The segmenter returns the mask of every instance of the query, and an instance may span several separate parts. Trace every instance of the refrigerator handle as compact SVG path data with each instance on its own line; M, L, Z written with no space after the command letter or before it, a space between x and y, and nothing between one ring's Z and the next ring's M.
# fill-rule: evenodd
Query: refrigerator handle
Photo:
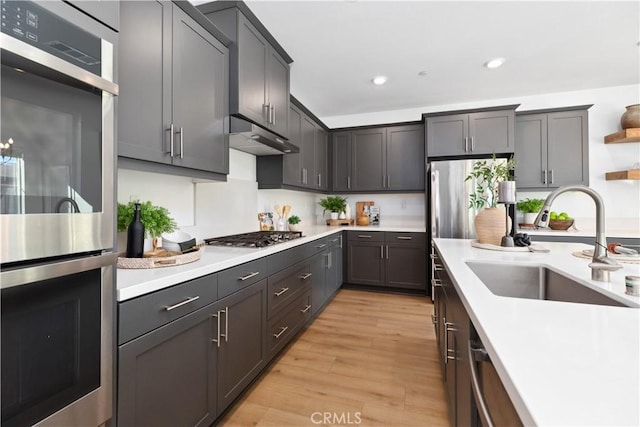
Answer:
M430 181L431 189L431 198L430 202L431 218L431 237L439 237L439 219L440 205L439 182L439 171L431 167L431 177Z

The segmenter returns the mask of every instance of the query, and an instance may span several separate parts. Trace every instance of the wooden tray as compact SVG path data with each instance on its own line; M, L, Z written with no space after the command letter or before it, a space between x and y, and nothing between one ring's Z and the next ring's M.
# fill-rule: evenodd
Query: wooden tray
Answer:
M199 250L190 253L164 257L134 258L118 257L117 268L126 269L148 269L166 267L186 264L201 260L202 249L197 249Z
M349 226L354 224L354 219L336 219L338 220L327 219L326 221L327 225L332 226Z

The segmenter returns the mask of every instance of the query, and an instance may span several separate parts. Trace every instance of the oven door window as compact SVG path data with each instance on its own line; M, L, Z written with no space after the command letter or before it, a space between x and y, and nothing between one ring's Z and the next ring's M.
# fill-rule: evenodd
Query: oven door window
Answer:
M100 386L101 269L89 271L2 290L1 301L1 365L2 425L7 427L32 425Z
M1 214L83 213L101 212L103 196L102 145L102 92L87 86L73 85L53 73L3 51L2 58L1 81L0 182Z

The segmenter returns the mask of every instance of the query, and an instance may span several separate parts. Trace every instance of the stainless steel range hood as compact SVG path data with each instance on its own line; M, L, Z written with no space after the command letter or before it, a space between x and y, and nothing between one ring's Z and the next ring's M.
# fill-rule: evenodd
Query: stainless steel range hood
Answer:
M299 147L282 138L250 122L238 117L230 116L230 127L229 144L230 148L260 156L293 153L299 153Z

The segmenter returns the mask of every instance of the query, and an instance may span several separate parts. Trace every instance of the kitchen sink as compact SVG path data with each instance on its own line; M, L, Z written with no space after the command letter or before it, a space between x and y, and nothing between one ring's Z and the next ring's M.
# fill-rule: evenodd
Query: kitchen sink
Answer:
M632 305L615 300L568 277L542 266L498 264L494 263L474 262L468 261L467 265L493 294L506 297L556 301L624 307L632 307Z

